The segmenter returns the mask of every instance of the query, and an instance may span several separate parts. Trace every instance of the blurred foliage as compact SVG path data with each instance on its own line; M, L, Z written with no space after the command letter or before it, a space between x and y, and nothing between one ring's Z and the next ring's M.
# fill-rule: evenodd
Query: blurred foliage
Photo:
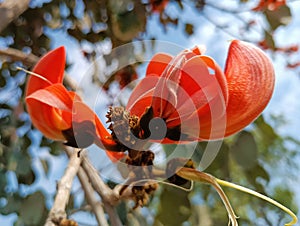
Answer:
M247 0L236 0L236 9L227 8L219 1L197 0L176 0L172 1L162 0L103 0L99 1L77 0L53 0L43 4L33 0L29 8L1 32L1 41L5 46L40 56L49 51L51 42L50 33L56 31L63 31L68 37L77 40L80 47L87 42L94 47L103 42L110 42L112 48L137 40L143 40L147 32L147 21L154 18L167 34L170 27L175 27L188 36L193 36L196 30L201 24L181 19L181 15L187 8L191 8L212 23L215 27L237 38L257 43L261 48L289 55L298 52L298 46L277 46L274 31L289 24L292 19L291 10L286 4L272 6L272 1L262 1L254 8L249 8ZM22 62L12 62L4 56L0 56L0 126L0 214L5 215L16 213L18 217L14 225L42 225L47 215L46 200L49 195L38 190L29 194L24 193L24 186L29 187L37 181L37 173L32 163L34 157L30 151L33 147L38 148L47 147L52 155L61 155L61 144L42 138L37 140L37 132L31 126L29 118L24 109L23 96L26 78L24 74L15 70L15 66L22 65ZM276 132L264 118L260 117L249 131L243 131L224 142L217 157L206 171L218 177L241 184L271 196L297 211L297 206L294 202L294 193L284 184L272 182L281 177L288 177L277 170L271 171L278 165L288 165L295 170L299 168L287 156L296 157L300 142L290 137L283 137ZM143 225L147 224L162 225L227 225L227 217L221 201L210 186L196 184L191 193L163 185L149 204L153 219L147 220L144 215L132 210L125 203L121 203L118 209L125 225ZM243 225L278 225L288 220L276 210L278 209L247 195L226 188L227 194L240 217L239 222ZM131 65L112 74L101 86L108 91L113 83L118 82L121 89L137 77L136 65ZM258 27L257 14L265 18L266 28L260 31L261 40L249 40L248 34ZM228 19L221 23L219 17L242 21L239 34L231 33ZM198 143L197 150L193 157L196 162L200 159L206 143ZM90 61L99 53L95 51L87 51L83 49L82 54ZM240 17L241 8L253 14L252 19L245 20ZM47 159L40 158L39 160L47 176L50 164ZM291 62L286 58L287 67L295 68L300 65L298 61ZM70 212L79 207L71 203L68 207ZM216 14L211 18L206 12L213 9ZM110 57L104 57L108 65L114 60ZM132 53L124 56L138 58L132 49ZM286 142L292 143L296 148L289 148ZM177 9L173 11L164 9L170 6ZM149 39L160 39L154 36ZM280 119L273 119L276 123Z

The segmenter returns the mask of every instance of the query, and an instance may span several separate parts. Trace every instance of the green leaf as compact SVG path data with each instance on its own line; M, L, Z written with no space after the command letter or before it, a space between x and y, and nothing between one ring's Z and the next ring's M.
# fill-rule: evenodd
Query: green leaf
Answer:
M275 42L273 38L273 36L274 35L270 34L270 32L265 31L265 42L268 48L269 48L273 50L277 49L276 48Z
M256 142L253 136L250 132L244 131L242 131L238 136L234 144L232 145L231 149L231 153L237 164L246 170L252 169L257 163L257 154L258 150Z
M190 36L191 35L194 33L194 25L192 24L187 23L186 25L185 23L185 33Z
M28 149L31 144L32 143L30 137L29 139L28 134L26 134L26 135L22 137L21 142L23 152L26 153Z
M62 143L55 141L53 141L44 137L42 137L42 140L40 146L42 147L46 147L50 148L50 154L57 156L61 154L62 152Z
M155 220L156 223L153 224L158 225L158 224L166 226L181 225L182 225L182 223L188 220L190 216L191 212L191 206L190 202L188 198L188 192L181 190L177 188L169 187L166 186L163 191L160 197L160 205L158 213Z
M291 21L292 17L290 9L287 5L283 5L276 10L266 10L264 13L271 28L274 32L279 26L284 26L288 25Z
M179 145L173 144L167 144L162 146L164 151L168 157L169 156L170 156L177 147Z
M7 195L6 200L7 204L4 207L0 208L0 213L4 215L8 215L12 213L19 213L23 199L17 194Z
M5 189L7 182L6 175L6 171L3 169L1 169L0 172L0 185L1 183L0 190L0 197L4 196L5 195L6 195Z
M265 189L263 185L258 182L257 178L261 178L265 180L265 181L269 181L270 179L270 177L266 170L260 165L257 163L253 168L252 170L246 170L245 173L246 177L250 184L252 184L255 188L256 190L261 192L265 192Z
M31 159L26 155L19 152L18 152L16 153L15 154L17 163L16 170L16 174L18 175L22 175L24 176L31 172Z
M30 185L35 181L35 175L32 169L31 168L29 172L26 173L28 174L21 174L17 175L17 177L19 184L23 184Z
M30 195L22 202L20 210L20 218L22 218L25 225L41 225L41 223L46 211L45 204L45 199L43 194L39 191L35 193L31 195Z
M17 177L19 183L29 185L33 183L35 179L35 175L31 167L31 160L27 153L15 152L14 151L12 158L11 157L12 165L16 167L15 168L16 177Z
M129 217L128 213L128 209L126 205L126 202L121 202L116 208L118 215L123 225L127 225L125 224L130 223L126 221L130 220L126 218Z
M223 142L217 155L211 164L205 171L214 175L218 175L218 177L225 178L230 178L229 159L229 154L230 150L228 145L224 142Z
M124 41L129 41L136 37L139 33L145 30L146 22L146 12L144 7L141 3L136 1L134 5L132 10L125 11L121 10L112 15L111 19L112 23L112 30L114 34L119 40Z
M294 208L295 212L297 212L296 210L298 209L296 204L294 200L294 193L287 189L281 186L277 186L276 188L275 186L275 194L273 196L274 200L276 200L285 206L291 207L291 205L293 210Z
M264 116L261 116L254 122L260 133L262 137L262 141L265 145L267 147L273 144L275 140L279 138L278 134L276 133L272 127L268 124L266 122L263 117Z
M2 76L0 76L0 88L2 88L6 86L6 79Z

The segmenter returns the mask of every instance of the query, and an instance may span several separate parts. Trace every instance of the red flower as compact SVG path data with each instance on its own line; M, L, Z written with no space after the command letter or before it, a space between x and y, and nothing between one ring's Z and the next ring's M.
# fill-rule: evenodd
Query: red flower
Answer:
M169 1L170 0L150 0L150 1L152 12L159 12L157 13L163 12Z
M43 133L47 137L54 140L65 141L67 145L83 148L88 146L94 143L101 147L115 152L117 144L110 139L110 135L104 127L96 115L87 105L82 102L80 98L75 92L69 91L62 84L64 72L66 54L64 47L60 47L43 56L32 71L37 75L29 77L26 90L26 103L27 109L32 121L33 125ZM112 152L107 151L107 155L113 160L121 158L124 153Z
M164 142L182 142L218 139L234 134L252 122L263 110L271 98L274 86L274 73L272 65L267 56L259 49L250 44L234 40L230 46L224 73L213 59L204 55L201 49L197 47L182 52L174 58L166 54L161 53L154 56L148 66L145 77L137 86L130 97L126 108L132 116L131 123L134 127L134 135L142 140L147 139ZM121 131L113 131L111 135L104 127L94 112L73 92L66 89L62 84L65 62L65 49L61 47L50 52L39 61L33 70L35 74L29 78L26 91L26 105L34 126L50 139L64 141L69 145L75 147L86 147L94 143L106 150L111 159L118 160L125 154L117 151L124 151L119 144L127 146L115 138ZM124 131L129 129L117 123ZM125 134L125 140L131 138ZM110 117L110 121L114 123L114 119ZM132 148L137 151L138 146ZM125 115L124 119L130 117Z
M218 139L231 135L241 130L259 116L269 101L273 92L274 84L274 72L272 64L268 57L259 49L251 44L236 40L231 42L224 73L213 59L202 54L201 50L196 47L191 50L185 50L175 57L160 53L154 56L148 66L145 77L134 90L129 100L127 107L131 114L139 116L142 129L145 133L144 137L154 140L160 140L164 143L179 141L203 140Z
M256 7L252 8L253 11L262 11L267 9L273 11L277 10L279 8L284 5L286 5L286 0L260 0L260 1Z

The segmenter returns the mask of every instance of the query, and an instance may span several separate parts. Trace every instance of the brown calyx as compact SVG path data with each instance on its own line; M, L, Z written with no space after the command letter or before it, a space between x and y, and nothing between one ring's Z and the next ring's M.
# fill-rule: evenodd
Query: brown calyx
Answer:
M122 107L110 107L110 108L106 116L108 120L106 121L110 124L108 128L112 131L111 133L112 137L120 146L120 151L127 151L128 153L127 157L125 161L130 172L129 177L127 182L120 191L120 196L127 189L130 187L135 203L134 209L135 208L146 205L149 201L149 197L156 190L158 186L156 182L150 181L153 177L152 173L153 161L155 156L153 152L149 150L140 150L143 145L147 142L143 136L143 130L141 129L139 117L132 115Z

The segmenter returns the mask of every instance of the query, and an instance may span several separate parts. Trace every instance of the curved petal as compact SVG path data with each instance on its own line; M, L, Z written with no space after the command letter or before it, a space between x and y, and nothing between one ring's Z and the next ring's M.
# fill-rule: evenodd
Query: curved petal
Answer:
M116 162L124 157L126 155L122 152L106 151L106 153L109 158L112 162Z
M208 56L200 56L201 58L212 71L214 71L214 74L216 78L218 81L220 87L223 94L224 100L227 105L228 97L228 90L226 77L219 65L210 57Z
M33 125L43 133L47 137L51 139L58 140L65 140L65 139L61 132L63 130L71 127L72 115L72 108L73 98L70 94L62 84L55 84L39 90L26 97L27 110L31 118Z
M204 101L208 98L207 95L212 96L216 95L213 93L206 94L202 92L201 93L198 91L204 90L206 87L211 86L212 80L214 80L214 76L210 76L207 66L203 60L202 62L201 56L195 56L186 62L181 69L182 74L180 80L180 88L178 94L178 103L177 107L180 107L185 104L188 97L191 98L194 96L193 101L195 105L192 108L197 109L208 101ZM194 94L198 93L198 95Z
M153 98L152 102L153 112L155 117L160 117L166 119L170 116L176 107L178 99L177 94L181 77L181 69L187 60L187 54L190 53L186 51L182 51L182 52L172 59L162 73L156 86L154 90Z
M98 117L91 108L90 108L84 103L80 101L76 101L76 99L73 104L73 122L79 123L85 121L90 121L95 125L96 131L95 131L97 136L100 140L104 140L108 137L110 137L110 134L105 128Z
M145 112L146 108L150 106L151 105L154 89L159 80L160 79L156 76L150 76L142 79L139 83L134 89L132 93L129 98L128 102L126 106L126 110L130 111L130 113L135 115L140 116Z
M62 83L64 72L66 56L65 48L62 46L60 47L55 49L49 52L40 59L33 69L33 72L40 75L50 82L47 82L35 76L30 76L28 81L27 83L26 92L26 96L31 94L37 90L42 89L48 86L52 83L52 84L57 83Z
M177 95L178 101L177 112L175 112L169 117L169 121L176 119L173 115L178 115L178 113L180 118L176 120L185 121L189 117L194 114L198 114L198 122L205 123L211 119L211 115L217 115L213 113L217 110L218 114L224 114L226 109L224 103L227 97L227 91L225 83L223 81L222 77L225 78L224 74L220 71L215 70L215 74L209 74L208 66L214 67L214 68L218 67L213 61L209 61L209 58L204 58L204 61L202 56L195 56L188 60L182 68L182 74L180 82L180 88ZM195 126L195 121L189 126ZM222 105L215 105L218 103L223 103ZM174 121L170 125L175 126ZM206 65L208 61L209 65ZM177 124L181 124L178 121ZM198 129L200 126L198 124ZM220 81L222 82L220 85Z
M31 94L26 97L27 105L28 106L30 106L30 101L31 99L35 99L35 100L48 105L55 108L62 110L71 112L72 111L72 107L74 95L69 92L63 85L58 83L47 87L43 89L38 90L35 92Z
M154 55L150 61L147 68L146 72L146 76L161 76L163 73L165 69L168 65L172 59L173 57L167 54L163 53L159 53L155 55Z
M91 122L95 127L94 126L95 131L91 131L94 137L94 143L101 148L105 150L107 150L106 153L110 159L114 162L124 157L124 153L122 152L117 152L117 146L116 142L111 139L111 135L110 134L103 125L98 117L87 105L80 101L74 101L73 108L73 130L75 131L79 129L83 129L80 126L80 122L87 121ZM84 140L80 137L77 138L77 140L75 136L76 142L80 142L80 141L84 142ZM80 133L73 133L76 134L82 134ZM114 151L109 151L109 150L113 150Z
M270 99L273 92L275 79L274 76L274 70L270 60L263 51L249 43L235 40L231 43L225 69L225 74L227 79L229 94L229 100L227 110L227 122L226 137L240 130L249 124L255 119L256 119L266 106Z
M182 80L189 83L184 85L189 91L194 104L194 106L188 106L187 101L181 106L190 110L196 109L196 111L192 111L182 127L182 131L192 137L199 137L199 140L203 140L216 139L216 133L224 135L226 123L224 116L226 112L226 107L228 100L228 93L227 82L224 74L216 62L211 58L207 56L198 56L190 59L184 69L188 75L198 74L192 71L199 71L200 76L193 76L194 82L196 84L188 86L188 84L192 82L188 82L189 79L188 76L182 76ZM193 91L190 87L196 87ZM202 64L202 70L199 70L201 66ZM206 67L203 66L204 63ZM195 123L198 122L198 125Z
M206 49L207 48L203 45L197 45L191 49L192 52L197 55L203 55L205 53Z
M71 123L72 113L68 111L69 112L59 110L54 108L49 105L39 101L33 98L29 99L26 99L27 105L27 110L30 116L32 122L35 127L39 130L48 138L55 140L65 141L65 137L63 135L61 131L67 129L71 127ZM61 116L64 115L64 117Z

